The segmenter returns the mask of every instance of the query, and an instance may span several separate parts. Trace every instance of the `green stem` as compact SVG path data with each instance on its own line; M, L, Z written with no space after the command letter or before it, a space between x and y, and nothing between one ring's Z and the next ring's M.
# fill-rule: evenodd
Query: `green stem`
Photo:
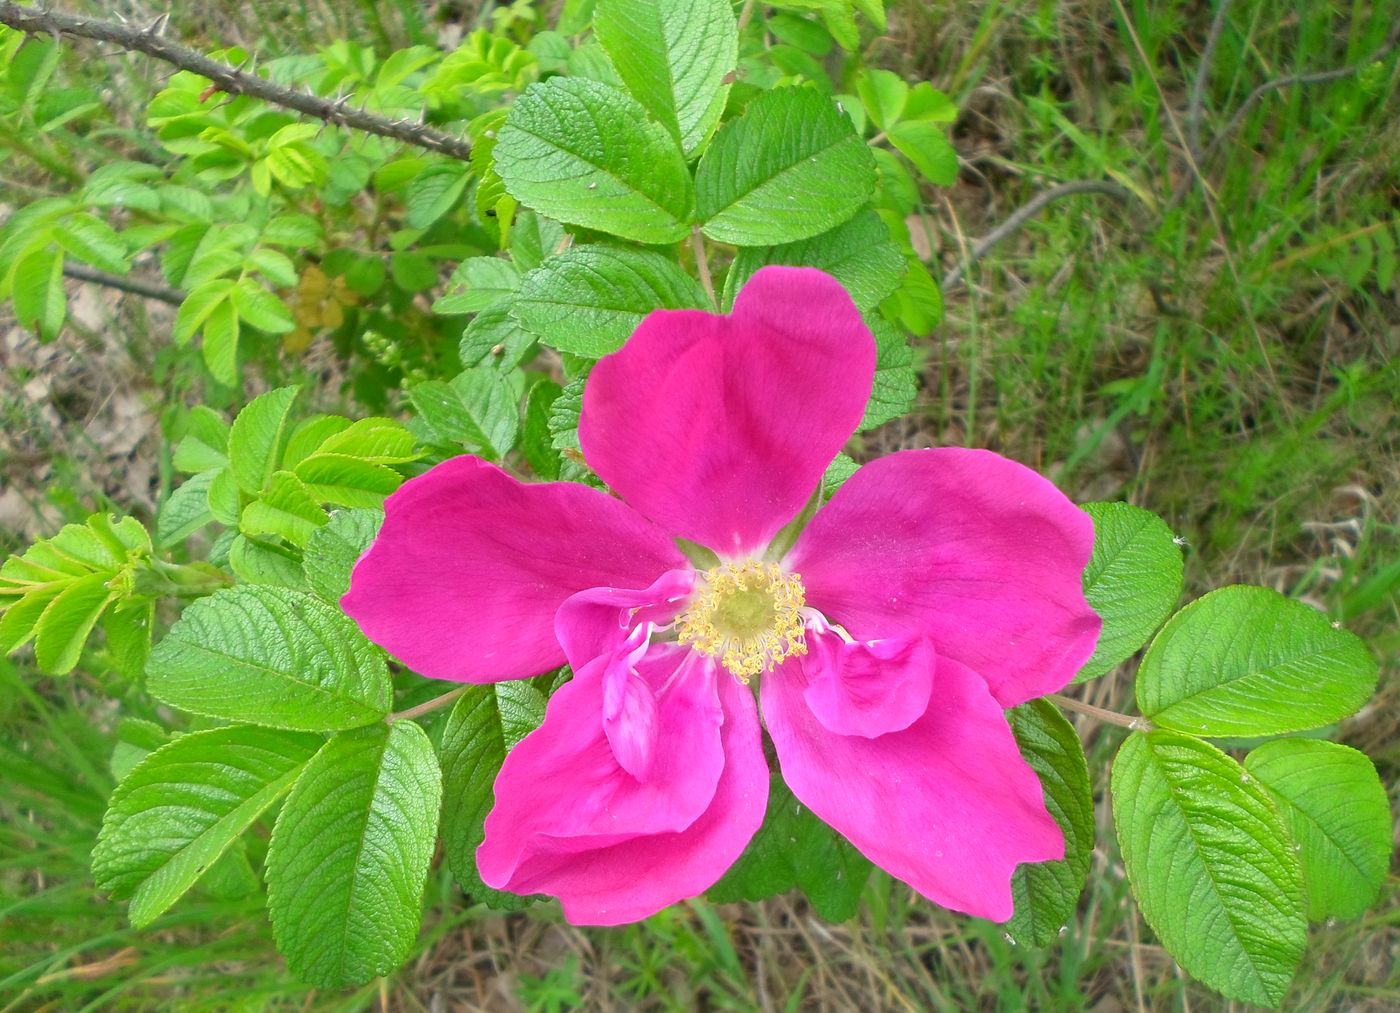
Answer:
M461 686L425 702L402 711L389 714L384 720L391 724L397 721L415 719L423 715L447 706L452 703L466 692L469 686Z
M1127 728L1134 731L1150 731L1153 727L1144 717L1124 714L1102 708L1059 694L1048 694L1046 699L1062 708L1082 714L1103 722Z

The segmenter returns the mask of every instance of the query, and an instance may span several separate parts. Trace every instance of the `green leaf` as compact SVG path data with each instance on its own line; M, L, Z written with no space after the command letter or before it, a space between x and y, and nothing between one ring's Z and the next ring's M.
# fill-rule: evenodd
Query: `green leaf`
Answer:
M351 508L377 509L382 507L384 499L402 484L403 476L382 464L343 454L316 453L299 463L294 472L307 486L310 492L320 501Z
M317 454L338 454L354 457L368 462L387 465L407 463L423 456L415 450L415 437L402 424L392 419L381 417L370 417L357 420L327 436L316 450Z
M242 508L242 501L236 480L231 470L226 467L210 473L211 477L208 487L208 507L215 520L227 526L237 526Z
M844 453L839 453L828 466L823 476L822 483L824 495L829 498L858 470L859 466L853 459Z
M15 268L12 292L13 307L16 320L23 326L33 329L43 341L52 341L57 335L66 317L66 297L63 287L63 255L61 251L38 250L21 259Z
M512 314L514 299L505 298L488 306L474 317L464 330L458 346L459 357L464 367L486 366L498 372L511 370L524 361L535 347L537 339L534 332L524 327Z
M233 423L229 439L230 470L240 489L256 496L266 488L277 465L288 430L291 410L301 387L294 385L275 389L257 397L240 411Z
M620 347L648 312L660 308L704 308L708 305L703 290L674 261L655 251L592 244L574 247L525 275L512 311L516 318L543 341L562 351L595 359Z
M287 438L280 458L282 470L294 469L296 465L322 448L325 441L350 427L350 420L342 416L321 414L308 417L297 423Z
M872 865L850 844L796 799L775 769L770 777L770 793L764 822L738 860L705 895L716 904L743 900L756 901L795 889L805 892L817 914L829 922L846 921L855 915Z
M566 235L561 225L553 220L526 210L518 214L510 232L509 247L512 259L519 271L528 271L540 265L543 261L559 252Z
M894 325L877 314L867 318L877 345L877 360L870 398L857 431L867 431L903 415L913 406L917 391L917 379L912 363L912 353L905 335Z
M474 257L463 261L454 272L447 284L445 293L433 303L433 312L446 315L477 313L501 299L512 295L520 285L520 273L510 261L496 257Z
M118 900L130 899L129 917L133 925L141 929L162 914L200 878L276 799L286 792L321 743L315 736L240 726L187 733L149 754L124 778L112 796L93 856L92 870L97 885Z
M215 379L226 386L235 386L238 381L237 358L240 330L238 313L230 300L224 300L216 305L204 323L202 353L207 368Z
M426 229L454 207L461 198L471 177L469 167L460 161L444 159L430 163L408 183L405 194L408 226L415 229Z
M742 116L725 124L712 140L696 170L696 206L706 237L741 246L760 246L791 242L819 235L850 219L872 197L876 167L870 151L832 99L812 89L789 87L763 93L752 100Z
M530 682L517 681L469 686L453 708L443 732L441 750L445 802L442 814L442 838L447 859L455 878L467 894L495 909L518 910L530 904L531 898L489 888L482 883L476 865L476 852L484 839L483 821L494 804L494 783L508 750L544 719L546 699Z
M273 475L266 490L261 497L245 507L239 521L240 530L247 535L278 535L298 547L306 547L316 529L327 523L328 517L304 483L290 471L277 471Z
M869 68L861 73L856 83L856 92L870 119L877 129L886 130L901 118L909 95L909 85L897 74L888 70Z
M279 214L271 219L261 233L260 240L265 244L286 246L298 249L315 248L322 243L322 229L317 220L309 215L294 212Z
M943 187L951 186L956 182L958 173L958 160L956 151L946 136L946 128L936 123L924 121L907 121L893 125L888 132L889 140L899 152L907 157L927 180Z
M106 608L117 596L110 586L113 575L109 572L98 572L75 580L49 601L35 626L35 659L41 671L53 675L67 675L76 666L88 637Z
M459 445L488 459L499 460L514 446L519 426L519 408L514 389L496 372L489 369L467 369L450 381L425 381L414 384L408 393L414 409L439 442Z
M126 246L119 235L102 220L86 213L77 213L70 216L55 228L54 237L63 249L76 258L101 270L121 275L129 273L131 266Z
M390 256L389 273L396 286L407 292L420 292L430 290L438 281L438 271L433 261L423 253L415 251L397 251Z
M593 80L556 77L530 86L514 105L495 142L495 164L508 192L523 204L551 218L643 243L671 243L686 237L692 217L694 194L682 153L666 129L648 118L645 108L625 94Z
M344 613L309 594L263 584L223 589L190 605L153 651L147 669L148 691L172 707L209 717L303 731L337 730L378 721L388 712L392 698L385 660Z
M313 533L304 553L304 569L308 585L316 593L332 604L337 604L348 590L353 568L375 539L383 520L383 513L378 511L360 509L334 512L328 523Z
M678 139L686 155L692 154L710 133L723 110L729 89L725 76L735 70L737 61L737 27L731 3L721 0L600 0L594 18L594 32L629 91Z
M236 283L228 279L215 279L206 282L189 292L178 309L172 336L177 345L187 344L204 325L216 308L229 297Z
M284 289L291 289L297 286L299 278L295 265L284 253L268 248L258 248L249 255L249 263L275 286Z
M1092 556L1082 576L1085 599L1104 622L1095 652L1075 678L1076 683L1104 675L1137 651L1170 614L1182 590L1183 560L1181 551L1169 527L1152 512L1121 502L1083 504L1082 508L1094 521L1095 537Z
M1066 856L1064 860L1020 865L1011 879L1016 909L1006 929L1017 942L1038 947L1049 946L1074 914L1092 859L1095 828L1093 790L1083 749L1074 727L1046 700L1034 700L1008 712L1008 718L1023 756L1040 780L1048 809L1064 834Z
M241 320L258 329L273 334L286 333L294 329L296 325L291 313L282 301L253 279L245 277L238 282L231 292L231 300Z
M1114 822L1129 880L1143 915L1170 954L1190 975L1230 998L1271 1006L1280 1005L1307 943L1301 870L1280 815L1266 793L1229 756L1199 739L1169 731L1130 734L1114 761L1111 783Z
M268 907L278 948L292 973L305 982L327 988L362 984L376 976L391 973L407 956L418 934L423 891L435 841L442 781L431 743L422 729L409 720L336 735L316 754L297 781L277 820L267 856Z
M1377 663L1365 643L1311 607L1266 588L1237 585L1213 591L1180 610L1155 637L1140 665L1136 687L1138 707L1157 725L1209 736L1253 736L1279 734L1323 726L1357 711L1376 689Z
M230 532L234 535L228 549L228 566L240 580L248 584L267 585L301 591L305 589L304 576L298 559L294 556L293 552L277 544L238 532Z
M155 539L157 547L164 549L177 545L214 519L208 505L209 488L217 472L205 471L191 477L171 492L161 504L156 516Z
M549 417L552 406L562 392L562 388L551 380L542 380L531 387L527 396L522 431L521 450L533 473L539 478L550 481L559 480L561 462L549 428Z
M1355 918L1375 902L1388 871L1391 849L1391 814L1387 793L1367 755L1335 742L1310 739L1285 739L1269 742L1251 751L1245 759L1245 769L1262 784L1279 806L1301 861L1309 919Z
M736 295L758 269L768 265L811 266L824 271L837 279L862 311L872 310L899 288L906 269L906 258L890 237L887 227L874 210L864 209L849 221L813 238L779 246L740 249L725 279L724 306L731 306Z

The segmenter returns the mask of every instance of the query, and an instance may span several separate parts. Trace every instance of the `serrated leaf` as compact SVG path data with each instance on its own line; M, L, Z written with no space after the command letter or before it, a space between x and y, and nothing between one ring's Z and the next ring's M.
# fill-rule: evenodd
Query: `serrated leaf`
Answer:
M551 218L644 243L670 243L686 237L692 216L694 196L689 173L675 140L662 126L649 119L644 108L628 95L592 80L556 77L530 86L514 105L497 138L494 151L495 165L508 192L523 204Z
M61 329L66 315L66 297L63 287L63 252L44 249L33 252L19 261L15 268L11 294L15 318L21 325L31 328L45 341L53 340Z
M405 193L408 226L415 229L426 229L454 207L461 198L471 177L469 167L460 161L444 159L430 163L408 183Z
M538 478L549 481L558 480L560 472L560 457L553 445L552 435L549 428L549 417L552 406L562 392L562 388L551 380L542 380L531 387L526 400L521 442L521 450L531 470Z
M905 335L894 325L877 314L867 317L877 346L877 360L870 398L857 431L867 431L903 415L913 406L917 390L917 379L912 363L912 353Z
M513 298L505 298L487 307L475 315L464 330L458 346L458 354L463 366L469 368L480 366L488 367L498 372L511 370L521 363L536 346L537 336L523 325L512 315Z
M421 728L409 720L344 733L329 740L307 766L284 804L272 836L267 859L268 907L278 948L294 975L311 984L327 988L361 984L395 969L411 950L420 923L422 896L436 835L442 780L430 741Z
M199 286L188 293L178 309L172 336L177 345L187 344L202 327L217 307L231 295L235 283L228 279L214 279Z
M822 486L825 496L829 498L858 470L859 466L853 459L844 453L838 453L824 473L822 481Z
M1085 599L1104 622L1095 652L1074 679L1077 683L1105 674L1135 653L1170 614L1182 590L1183 568L1182 553L1169 527L1152 512L1124 503L1087 503L1081 507L1094 520L1095 536L1092 556L1082 575Z
M172 707L205 716L294 730L321 731L342 729L377 721L389 711L391 692L385 660L344 613L311 595L265 584L223 589L190 605L153 651L147 667L147 689Z
M1170 731L1130 734L1114 760L1111 783L1115 827L1130 883L1144 917L1173 958L1192 976L1228 997L1275 1007L1281 1003L1307 943L1301 869L1278 811L1264 791L1230 757L1204 741Z
M156 516L155 537L156 545L164 550L182 542L197 530L214 520L208 505L209 488L215 476L216 471L206 471L193 476L172 491L161 504Z
M415 451L415 438L403 425L392 419L381 417L370 417L357 420L328 435L315 451L320 454L339 454L353 457L369 462L388 465L407 463L423 455Z
M232 426L229 439L229 468L239 488L251 495L257 495L266 487L278 464L282 447L288 432L291 409L301 387L295 385L275 389L257 397L240 411Z
M823 270L837 279L862 311L872 310L899 288L906 269L906 259L890 236L887 227L874 211L866 208L849 221L810 239L771 247L740 249L725 279L724 306L732 306L735 295L761 267L769 265L808 266Z
M1301 861L1309 919L1319 921L1330 917L1355 918L1375 902L1388 870L1391 851L1391 814L1387 793L1370 759L1363 753L1332 741L1309 739L1285 739L1266 743L1248 753L1244 768L1263 785L1279 806Z
M812 89L789 87L762 93L751 101L742 116L721 126L699 163L696 174L696 206L704 234L713 240L743 246L760 246L792 242L819 235L850 219L870 199L875 183L874 157L832 99Z
M708 304L703 290L675 262L654 251L593 244L574 247L525 275L511 310L515 318L547 344L569 353L595 358L620 348L645 315L658 308L705 308Z
M311 589L332 604L337 604L349 588L351 572L377 534L383 520L383 512L362 509L335 511L328 523L314 532L305 550L303 564L307 582Z
M885 130L900 119L909 97L909 87L902 77L892 71L874 68L868 68L861 73L856 83L856 92L872 122L878 130Z
M1209 736L1251 736L1279 734L1323 726L1357 711L1374 692L1378 674L1377 663L1365 643L1311 607L1266 588L1237 585L1215 590L1180 610L1155 637L1139 668L1136 686L1137 706L1157 725Z
M559 252L566 235L562 226L556 221L527 210L518 214L510 232L509 247L511 258L519 271L528 271L540 265L543 261Z
M627 89L654 117L677 137L686 156L692 154L710 133L723 110L729 87L724 78L737 67L737 28L732 6L727 0L600 0L594 18L594 31Z
M105 222L94 216L83 213L75 213L54 228L54 238L72 256L99 269L120 275L128 274L131 266L126 247L120 236Z
M351 508L379 509L385 498L402 484L404 477L386 466L349 455L317 452L296 465L295 473L307 486L310 492L320 501Z
M446 315L477 313L501 299L514 293L520 282L520 273L510 261L496 257L474 257L463 261L453 273L447 284L444 294L433 303L433 312Z
M35 659L41 671L53 675L66 675L76 666L88 637L106 608L117 596L109 586L113 575L109 572L97 572L73 581L47 603L34 628L34 643Z
M241 320L258 329L273 334L286 333L294 329L296 325L291 313L284 303L255 280L245 277L238 282L230 294L230 298Z
M414 384L408 394L416 412L440 442L459 445L488 459L499 460L514 446L519 426L519 407L514 390L496 371L478 368L466 370L450 381L426 381Z
M308 417L299 422L291 431L281 455L281 469L286 470L294 469L296 465L322 448L325 441L349 428L351 424L349 419L338 415L321 414Z
M229 545L227 565L240 580L247 584L266 585L298 591L305 590L305 582L299 559L289 550L271 541L233 531L234 537Z
M946 134L946 128L937 122L909 120L895 124L888 129L889 140L899 152L909 159L927 180L943 187L951 186L956 182L959 169L957 153Z
M249 256L249 263L275 286L284 289L292 289L298 285L299 276L292 260L284 254L276 250L264 247L254 250Z
M530 904L531 898L489 888L481 881L476 864L476 852L484 839L483 821L494 804L494 782L508 750L544 719L546 697L526 681L469 686L454 706L443 732L440 751L445 801L442 816L442 839L448 862L458 883L469 896L499 910L518 910Z
M290 471L277 471L272 476L266 491L243 509L239 523L240 529L247 535L278 535L298 547L305 547L317 528L327 523L328 517L304 483Z
M846 921L857 913L861 894L872 866L856 849L797 800L776 771L770 776L770 793L763 824L740 857L705 895L716 904L743 900L756 901L797 888L805 893L818 915L830 922Z
M283 213L272 218L262 231L260 238L263 243L286 246L298 249L314 248L319 245L322 239L322 229L314 217L300 213Z
M219 382L227 386L234 386L238 381L237 361L240 326L238 314L231 301L225 299L216 305L204 322L203 329L202 357L212 376Z
M1074 727L1046 700L1034 700L1008 712L1008 719L1023 756L1041 782L1048 811L1060 827L1065 839L1065 859L1058 861L1019 865L1011 879L1015 910L1006 931L1018 942L1043 948L1053 942L1074 913L1091 864L1094 842L1094 805L1092 785L1084 752Z
M322 742L316 736L242 726L187 733L149 754L124 778L112 796L92 858L95 883L119 900L130 899L129 917L134 926L142 928L161 915L203 875L271 803L285 793Z

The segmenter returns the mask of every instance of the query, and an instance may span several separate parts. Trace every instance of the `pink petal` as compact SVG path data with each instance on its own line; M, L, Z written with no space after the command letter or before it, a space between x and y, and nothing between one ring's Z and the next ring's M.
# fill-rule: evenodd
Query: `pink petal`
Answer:
M647 587L662 573L686 563L663 533L622 503L582 484L525 484L476 457L462 456L447 461L406 483L385 502L386 518L377 539L353 570L350 588L340 603L368 637L418 673L431 678L483 682L531 676L562 664L565 654L554 637L553 616L568 596L592 586Z
M807 636L809 653L802 665L810 680L804 694L808 708L828 731L842 735L854 735L870 738L905 729L925 713L928 707L936 656L926 636L898 637L882 641L845 643L832 632Z
M577 670L596 657L616 650L640 625L649 622L659 625L667 625L683 606L695 583L695 571L688 569L667 571L646 588L639 590L609 587L596 587L578 592L561 605L554 619L555 634L565 653L569 664Z
M741 291L728 317L687 310L654 312L645 319L623 348L597 362L585 388L579 433L584 456L603 480L633 506L673 535L706 545L725 556L739 556L765 543L804 507L827 466L858 424L871 391L876 347L848 294L833 278L812 268L774 267L759 269Z
M579 674L551 699L545 723L509 754L496 783L497 804L486 821L486 838L478 853L479 870L487 884L519 893L545 893L558 897L571 923L613 925L638 920L709 888L737 858L761 823L767 802L768 776L753 699L746 690L693 657L667 692L658 693L662 728L658 731L652 778L641 784L613 760L598 721L602 699L596 666ZM686 767L720 768L708 794L680 785L699 781ZM692 728L667 718L682 697ZM679 817L693 809L698 813L688 821ZM655 671L647 679L655 689Z
M603 712L604 731L615 758L622 767L640 781L649 780L659 729L659 720L656 694L647 680L639 677L638 666L650 646L644 639L634 650L622 649L610 658L605 666Z
M804 664L791 662L762 681L763 716L778 755L783 777L798 798L880 867L941 906L1002 922L1014 913L1010 880L1017 864L1063 858L1063 834L1045 808L1039 780L1021 756L1001 709L975 671L941 657L934 673L932 697L927 712L909 728L874 738L836 735L823 726L804 699L809 677Z
M940 657L950 657L980 672L1004 708L1064 687L1093 652L1102 623L1083 598L1081 578L1093 545L1093 523L1044 477L997 454L981 450L937 449L899 452L869 463L858 470L808 524L787 562L803 578L809 604L862 640L923 631L930 636Z

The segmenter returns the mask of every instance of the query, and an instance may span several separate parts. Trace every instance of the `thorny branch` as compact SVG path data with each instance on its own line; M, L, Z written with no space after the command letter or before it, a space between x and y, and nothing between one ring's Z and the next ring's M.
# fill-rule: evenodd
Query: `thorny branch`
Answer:
M212 59L199 52L165 39L160 33L166 20L163 16L144 28L21 5L7 0L0 0L0 23L34 36L64 36L114 44L125 50L139 52L209 79L215 88L230 95L248 95L332 124L389 138L465 161L470 160L471 144L455 136L406 120L393 120L350 107L343 101L319 97L307 91L283 87L256 75Z
M181 305L185 298L185 292L152 283L108 273L78 264L65 263L63 270L64 275L79 280L93 283L175 306Z

